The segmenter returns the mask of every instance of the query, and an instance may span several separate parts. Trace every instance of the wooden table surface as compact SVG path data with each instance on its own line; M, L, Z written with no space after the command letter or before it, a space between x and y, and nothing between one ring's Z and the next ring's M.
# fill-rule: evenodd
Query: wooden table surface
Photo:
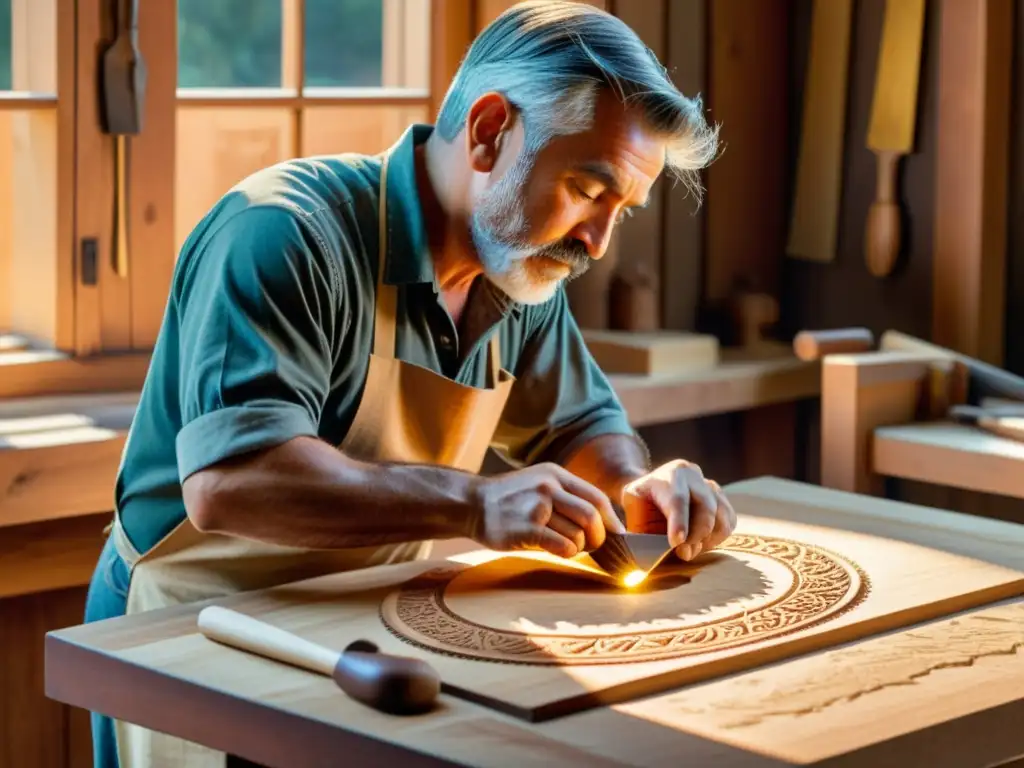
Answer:
M973 426L941 421L880 427L874 431L872 470L881 475L1024 499L1024 442L993 434Z
M196 604L51 632L46 638L47 694L52 698L171 733L267 766L379 765L390 759L401 765L557 766L688 765L710 766L849 765L993 766L1024 753L1024 596L1002 602L637 700L532 724L444 694L441 707L427 715L397 720L349 700L329 679L212 644L196 632ZM897 539L1024 571L1024 526L850 494L770 477L736 483L726 489L740 513L820 525ZM248 613L273 603L272 591L235 596L214 602Z

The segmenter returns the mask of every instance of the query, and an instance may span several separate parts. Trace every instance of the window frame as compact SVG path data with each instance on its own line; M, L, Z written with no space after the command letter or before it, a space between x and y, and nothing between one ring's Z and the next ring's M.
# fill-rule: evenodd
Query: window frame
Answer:
M424 89L305 88L304 36L305 0L282 0L282 89L194 89L177 87L177 2L139 3L139 46L148 68L142 133L128 139L127 199L129 231L129 277L118 277L113 262L114 138L102 132L99 120L96 51L113 33L108 0L51 0L56 13L57 89L55 98L16 93L0 94L0 109L56 109L58 122L57 179L55 197L57 226L54 348L32 349L11 354L0 351L0 397L134 390L141 387L162 317L176 256L174 212L177 108L184 105L190 108L287 107L295 123L293 154L298 154L304 109L326 106L423 106L434 115L475 31L475 0L427 0L429 74ZM99 247L96 284L82 283L83 239L94 239ZM384 0L385 21L406 18L400 12L408 0ZM40 0L12 0L26 5Z

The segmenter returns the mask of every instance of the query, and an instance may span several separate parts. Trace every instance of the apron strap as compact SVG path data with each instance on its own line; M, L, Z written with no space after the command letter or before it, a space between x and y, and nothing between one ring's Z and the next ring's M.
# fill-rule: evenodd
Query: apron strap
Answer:
M372 353L382 357L394 358L396 349L396 321L397 291L394 285L385 284L384 279L388 249L387 228L387 175L389 155L385 154L382 164L379 198L379 234L377 284L376 289L374 335Z
M372 353L382 357L394 358L396 349L396 333L397 291L395 286L385 284L384 279L388 249L387 226L387 175L389 155L385 154L382 164L379 198L379 239L378 262L375 308L374 336ZM494 332L489 345L489 362L491 386L497 386L501 368L501 355L498 334Z
M490 380L490 387L497 387L499 381L499 376L501 368L501 359L499 337L498 333L494 332L491 338L489 346Z

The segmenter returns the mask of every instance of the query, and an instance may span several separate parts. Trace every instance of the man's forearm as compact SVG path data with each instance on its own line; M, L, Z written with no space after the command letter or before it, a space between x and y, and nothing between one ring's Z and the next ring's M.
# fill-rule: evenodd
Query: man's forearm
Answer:
M650 471L648 454L642 442L636 437L620 434L610 434L599 436L587 442L565 462L566 469L594 485L606 493L620 513L622 488L628 483L646 474Z
M202 530L224 533L286 546L321 549L336 549L463 536L471 529L471 497L475 475L443 467L355 462L324 442L310 438L298 438L272 449L213 468L187 479L184 485L185 500L190 518Z

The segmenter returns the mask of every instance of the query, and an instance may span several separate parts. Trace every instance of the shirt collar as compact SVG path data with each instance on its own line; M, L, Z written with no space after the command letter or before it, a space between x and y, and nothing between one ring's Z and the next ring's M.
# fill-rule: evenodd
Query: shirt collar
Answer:
M408 128L389 152L387 187L387 253L384 282L391 285L431 284L437 292L436 277L417 185L416 172L415 149L429 138L434 129L432 125L414 124ZM492 298L502 314L510 312L520 316L523 306L487 280L487 295Z

